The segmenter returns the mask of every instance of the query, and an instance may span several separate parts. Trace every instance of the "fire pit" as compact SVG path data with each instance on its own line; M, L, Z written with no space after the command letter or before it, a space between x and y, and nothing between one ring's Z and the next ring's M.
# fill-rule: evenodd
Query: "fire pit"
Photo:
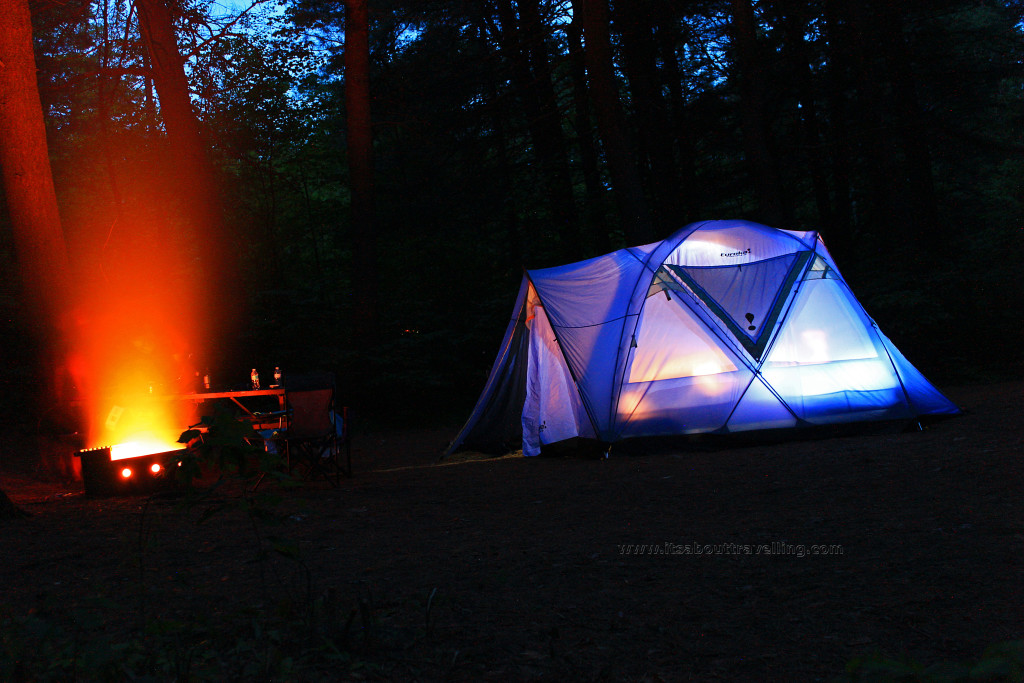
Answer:
M170 487L174 481L174 473L171 469L184 451L181 449L147 454L123 456L118 454L119 446L106 446L77 451L76 455L81 461L85 493L90 496L109 496L143 494Z

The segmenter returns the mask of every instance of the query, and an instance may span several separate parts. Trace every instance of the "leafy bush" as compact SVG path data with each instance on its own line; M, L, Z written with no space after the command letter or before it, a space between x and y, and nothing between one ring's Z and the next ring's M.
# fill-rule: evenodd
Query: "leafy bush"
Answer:
M987 648L978 662L973 664L942 662L926 666L909 660L890 658L878 654L855 658L848 663L845 676L838 680L849 683L1018 683L1024 680L1024 641L1011 641L995 644Z

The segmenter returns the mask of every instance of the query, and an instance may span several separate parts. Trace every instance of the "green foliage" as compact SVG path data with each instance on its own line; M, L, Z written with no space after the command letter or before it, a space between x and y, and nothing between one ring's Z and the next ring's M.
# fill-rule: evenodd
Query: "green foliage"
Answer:
M74 680L321 680L335 680L357 670L372 672L375 667L360 655L369 644L363 621L375 619L366 600L344 607L331 592L300 605L284 601L266 615L240 611L215 621L197 614L186 621L178 619L154 619L136 631L124 633L105 631L105 615L124 606L108 603L76 608L59 617L21 616L0 613L0 680L52 682Z
M180 477L186 485L191 485L205 467L214 468L221 473L237 475L246 480L279 468L283 462L279 455L270 453L255 444L260 443L262 438L254 429L251 423L239 419L229 409L218 406L214 416L202 416L199 424L182 433L177 442L188 445L180 459L177 469ZM258 464L254 469L251 462L255 458Z
M1019 683L1024 680L1024 641L1011 641L992 645L987 648L978 662L973 664L946 662L924 665L909 660L889 658L879 654L854 658L848 663L844 677L837 680L851 683Z
M265 535L265 527L282 523L280 508L283 498L278 492L258 489L267 476L279 487L294 488L302 482L285 469L285 459L278 452L271 452L257 445L263 440L248 422L241 420L231 412L219 407L213 416L203 416L199 424L183 432L177 441L188 445L176 463L177 477L188 493L183 502L187 506L204 505L199 521L204 522L227 511L240 511L249 517L252 523L257 559L265 558L268 551L299 561L293 545L283 538ZM241 496L215 498L213 494L233 482L241 492ZM217 473L216 479L203 481L203 477L211 472Z

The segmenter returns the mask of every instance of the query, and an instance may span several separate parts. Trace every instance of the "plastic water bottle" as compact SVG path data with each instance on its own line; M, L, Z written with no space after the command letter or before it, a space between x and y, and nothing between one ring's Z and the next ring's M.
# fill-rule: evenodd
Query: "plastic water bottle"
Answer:
M253 368L250 375L251 379L252 387L253 390L258 390L260 387L260 382L259 375L256 369Z

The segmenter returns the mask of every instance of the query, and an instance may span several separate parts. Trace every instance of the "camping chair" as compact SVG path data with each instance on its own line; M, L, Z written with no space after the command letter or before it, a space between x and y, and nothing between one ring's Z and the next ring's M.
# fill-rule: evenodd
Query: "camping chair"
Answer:
M341 416L337 415L335 408L335 388L333 376L323 375L309 378L289 378L285 391L285 403L290 415L289 424L283 435L287 464L289 471L296 466L304 467L306 479L320 474L334 486L338 485L341 476L351 476L351 451L348 437L347 410L343 408ZM342 467L340 459L342 445L346 452L346 466Z

